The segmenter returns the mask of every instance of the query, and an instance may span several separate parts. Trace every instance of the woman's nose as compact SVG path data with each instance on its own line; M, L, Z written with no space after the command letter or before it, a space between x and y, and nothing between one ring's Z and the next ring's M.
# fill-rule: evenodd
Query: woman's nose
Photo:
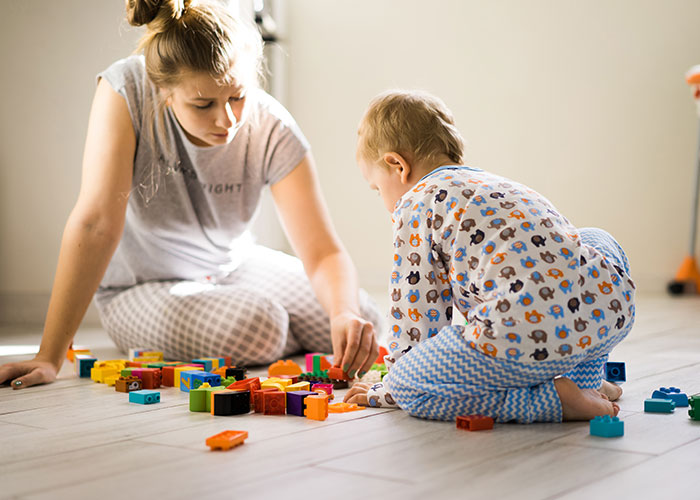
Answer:
M223 107L218 114L217 118L216 125L227 129L233 126L233 124L237 122L237 120L230 103L226 102Z

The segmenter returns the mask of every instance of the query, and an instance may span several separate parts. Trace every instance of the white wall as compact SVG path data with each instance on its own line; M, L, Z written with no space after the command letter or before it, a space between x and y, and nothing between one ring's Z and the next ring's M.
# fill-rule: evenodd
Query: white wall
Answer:
M338 229L357 264L364 287L384 289L390 266L390 223L378 198L366 189L354 165L355 127L370 97L388 87L424 88L441 96L452 109L468 141L468 162L527 183L547 196L578 226L599 225L615 234L628 251L639 283L647 290L662 290L687 247L690 193L696 143L697 117L682 74L700 59L700 3L692 0L547 1L373 0L289 0L285 2L289 82L288 105L312 143L326 196ZM0 20L0 97L0 300L0 306L13 297L45 297L50 290L63 226L78 193L83 142L96 73L132 50L140 32L125 24L123 0L4 0Z
M644 290L663 290L687 249L691 189L695 160L697 124L695 108L683 76L691 65L700 63L700 2L643 0L590 1L568 0L450 0L354 0L303 0L288 5L290 108L313 145L333 218L360 271L364 286L385 288L391 260L390 224L378 198L366 189L354 164L354 142L357 124L370 98L390 87L421 88L441 96L456 115L457 123L468 141L467 158L469 163L524 182L544 194L577 226L600 226L613 233L627 250L638 282Z

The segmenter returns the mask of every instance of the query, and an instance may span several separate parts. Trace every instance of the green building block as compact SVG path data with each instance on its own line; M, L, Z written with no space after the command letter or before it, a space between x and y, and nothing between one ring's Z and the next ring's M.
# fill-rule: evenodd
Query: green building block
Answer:
M696 394L689 398L689 404L690 408L688 412L690 418L694 420L700 420L700 394Z

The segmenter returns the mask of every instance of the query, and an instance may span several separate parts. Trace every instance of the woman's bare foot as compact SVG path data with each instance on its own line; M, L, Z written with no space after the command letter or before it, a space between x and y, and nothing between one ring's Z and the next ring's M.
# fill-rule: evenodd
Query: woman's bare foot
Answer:
M606 415L615 416L619 413L619 406L609 401L606 395L594 389L580 389L574 382L567 378L561 377L554 380L555 385L561 401L563 418L564 421L581 420L590 420L597 416L602 416Z
M609 381L603 380L602 386L598 391L602 393L607 396L610 401L617 401L621 396L623 391L621 387Z

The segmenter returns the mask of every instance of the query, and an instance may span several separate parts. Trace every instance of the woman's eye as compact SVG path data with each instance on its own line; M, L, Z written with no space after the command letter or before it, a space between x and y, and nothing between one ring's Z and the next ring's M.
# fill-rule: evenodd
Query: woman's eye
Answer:
M245 94L243 94L241 95L236 97L232 97L231 100L235 102L238 102L244 99L245 98Z
M212 106L212 102L207 103L209 104L203 105L196 105L194 106L198 109L207 109L211 107Z

